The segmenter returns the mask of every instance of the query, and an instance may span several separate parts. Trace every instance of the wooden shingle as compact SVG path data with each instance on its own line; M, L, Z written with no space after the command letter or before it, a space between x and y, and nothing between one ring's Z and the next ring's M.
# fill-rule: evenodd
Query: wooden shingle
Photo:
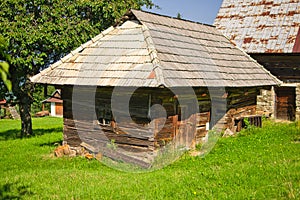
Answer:
M220 32L215 27L189 21L177 19L136 10L132 10L128 15L134 16L134 19L128 20L114 27L109 28L68 55L31 79L33 82L40 83L58 85L115 86L150 87L157 87L161 86L170 87L183 87L187 86L198 87L241 87L271 85L278 85L279 81L254 60L249 57L246 53L236 47Z
M299 26L300 22L300 0L278 0L274 1L258 0L254 1L250 0L235 1L229 0L223 0L223 2L216 18L214 24L222 33L231 39L238 46L244 49L248 53L299 53L298 45L296 40L297 36L300 32Z

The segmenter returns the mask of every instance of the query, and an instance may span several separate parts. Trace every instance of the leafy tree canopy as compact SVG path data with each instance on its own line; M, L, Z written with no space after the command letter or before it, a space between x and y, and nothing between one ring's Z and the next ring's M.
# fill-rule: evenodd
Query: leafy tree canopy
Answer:
M0 35L0 80L2 80L2 82L0 82L0 87L2 87L8 90L9 91L11 91L11 82L8 78L9 74L9 64L4 60L8 60L9 59L9 55L5 53L5 49L6 50L8 46L4 39L2 35ZM4 98L5 94L5 90L0 90L0 100Z
M149 7L154 6L151 0L87 0L75 0L71 1L67 0L0 0L0 6L1 10L0 15L0 31L7 43L7 47L5 51L10 57L7 61L10 66L9 72L12 83L12 90L20 106L20 111L22 122L22 132L28 123L32 122L29 114L32 101L33 85L29 80L29 77L35 75L42 69L61 58L65 54L88 40L96 35L101 31L111 25L131 8L139 9L145 5ZM30 126L25 134L30 134Z
M153 6L152 2L148 0L130 0L126 1L120 0L101 1L81 0L75 0L71 1L65 0L2 0L0 4L1 10L0 14L1 32L8 43L9 48L7 52L12 58L10 61L13 66L13 75L18 74L18 78L21 78L24 85L26 74L31 76L37 73L40 69L57 60L64 54L96 35L101 31L114 23L116 19L120 18L129 8L139 8L143 5Z

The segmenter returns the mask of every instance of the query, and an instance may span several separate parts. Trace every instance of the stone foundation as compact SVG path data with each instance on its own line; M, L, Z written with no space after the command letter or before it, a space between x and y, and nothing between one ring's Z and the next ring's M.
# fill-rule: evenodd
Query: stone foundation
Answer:
M275 116L275 91L273 86L270 90L261 89L260 93L261 94L257 96L257 112L264 115L268 117L274 118Z

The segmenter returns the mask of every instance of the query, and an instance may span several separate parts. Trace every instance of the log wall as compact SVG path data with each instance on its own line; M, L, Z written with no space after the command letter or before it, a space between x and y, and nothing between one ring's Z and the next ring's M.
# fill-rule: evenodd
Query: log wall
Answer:
M300 57L299 54L295 53L286 53L282 54L278 53L264 53L262 54L250 54L250 56L254 58L256 60L275 76L281 80L286 83L299 83L300 81L300 69L299 65L300 61Z
M75 126L75 122L73 121L72 104L72 88L71 86L67 87L67 86L62 89L61 93L63 101L63 109L64 127L63 126L64 137L63 135L64 140L68 145L76 147L79 147L82 141L81 140L78 134Z
M213 122L211 116L211 98L214 98L215 107L213 115L223 114L227 112L224 124L224 128L228 128L234 131L236 129L235 118L255 114L256 98L258 90L254 88L236 89L226 89L226 93L216 96L211 96L216 92L211 92L206 88L194 88L197 97L197 101L193 102L193 95L187 94L183 94L179 97L173 94L171 90L156 88L157 89L143 88L137 89L133 94L129 102L129 109L130 117L128 118L122 109L125 105L124 99L120 97L127 95L126 88L111 101L113 89L108 87L95 89L86 87L76 88L76 92L80 94L79 100L73 97L73 88L69 86L62 87L62 98L64 102L64 139L70 146L79 146L83 142L94 147L98 151L110 145L118 149L118 155L123 153L130 154L127 160L131 159L135 162L149 163L151 159L145 159L147 156L171 142L177 147L192 147L202 139L207 133L208 128L214 126L217 120ZM164 118L152 107L157 104L163 106L166 114ZM95 92L94 98L83 98L88 97L90 92ZM196 102L198 102L199 110L191 106ZM114 117L111 109L112 102L114 106ZM178 98L181 98L181 105L179 105ZM74 109L78 113L74 116ZM108 155L115 155L115 153L111 153ZM219 116L219 120L224 116Z
M232 131L233 132L239 131L237 123L236 124L237 119L249 116L255 115L257 111L256 107L257 103L257 96L259 93L260 89L258 88L230 88L226 90L228 91L227 103L227 110L226 115L224 119L224 124L223 129L228 129Z

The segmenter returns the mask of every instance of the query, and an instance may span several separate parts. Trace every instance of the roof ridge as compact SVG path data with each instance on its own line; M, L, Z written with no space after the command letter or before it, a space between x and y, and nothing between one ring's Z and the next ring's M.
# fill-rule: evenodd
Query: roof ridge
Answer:
M147 47L151 61L151 62L153 66L153 70L155 74L155 78L158 84L158 86L166 86L161 67L159 57L158 59L157 51L156 49L150 33L149 30L149 28L144 24L142 24L142 32L144 36L145 41L147 45Z
M39 74L34 76L31 80L36 83L40 83L58 85L79 85L111 87L117 86L132 87L222 87L240 87L274 85L279 84L270 74L259 68L257 63L251 58L251 62L244 64L243 60L248 61L250 57L245 56L245 52L241 52L229 42L229 38L225 39L223 34L212 27L207 27L188 22L176 20L170 17L168 18L160 17L140 11L131 11L119 25L105 30L87 42L80 46ZM198 34L200 39L192 38L195 33L190 30L181 30L186 26L191 29L203 29L209 33ZM156 25L150 22L160 22L167 25L166 27ZM207 39L211 38L212 41L201 40L203 38ZM137 54L135 57L125 56ZM198 50L190 50L187 48L200 49ZM254 73L250 72L252 68L255 69ZM173 28L178 25L178 29ZM221 53L216 55L214 52ZM247 65L244 71L244 65ZM239 61L241 56L242 62ZM180 35L176 34L180 31ZM191 36L187 38L184 36ZM215 35L209 35L211 33Z
M179 20L183 21L197 24L211 27L216 27L213 25L199 22L186 19L178 18L165 15L151 12L142 10L130 9L130 10L137 18L138 20L138 17L133 13L136 12L141 12L154 15L158 16L172 19Z

